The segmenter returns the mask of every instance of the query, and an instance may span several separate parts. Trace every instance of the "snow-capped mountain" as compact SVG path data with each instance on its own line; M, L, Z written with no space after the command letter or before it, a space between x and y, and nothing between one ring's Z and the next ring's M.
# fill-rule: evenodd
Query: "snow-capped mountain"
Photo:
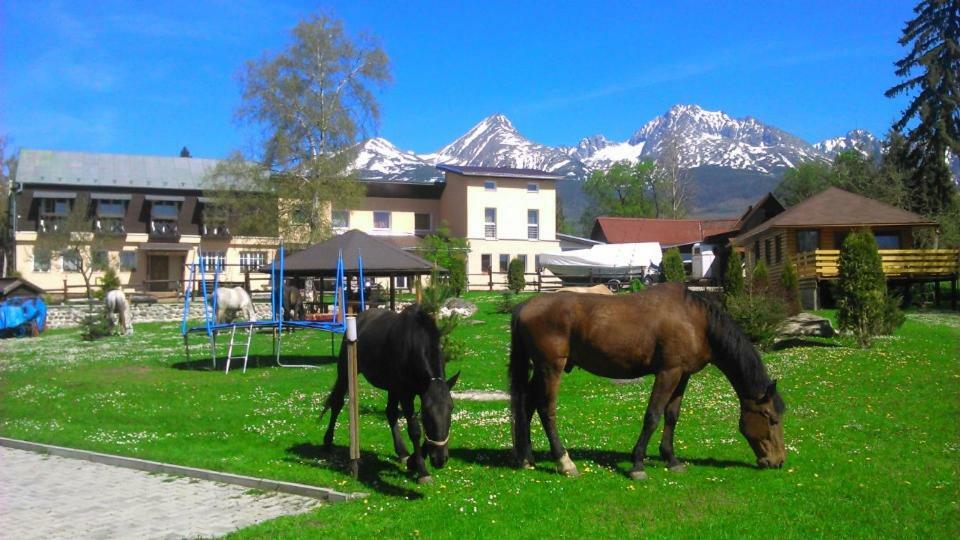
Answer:
M850 150L857 150L867 156L876 156L881 154L882 150L882 142L870 132L862 129L854 129L844 135L819 142L813 145L813 146L824 155L831 158L842 152Z
M589 168L602 168L619 159L656 158L668 147L675 147L683 166L692 168L708 165L768 173L791 166L801 161L823 158L818 151L802 140L780 129L766 125L753 118L735 119L720 111L707 111L696 105L675 105L664 114L646 123L627 142L608 146L583 159Z
M499 114L493 114L474 126L465 134L433 154L422 155L423 159L438 164L503 167L528 168L563 174L569 172L563 169L575 164L575 160L562 149L534 143L523 137L506 116Z
M361 144L354 166L358 171L362 171L365 178L389 177L394 175L401 174L412 169L432 165L422 158L411 152L402 151L387 140L382 138L372 138Z

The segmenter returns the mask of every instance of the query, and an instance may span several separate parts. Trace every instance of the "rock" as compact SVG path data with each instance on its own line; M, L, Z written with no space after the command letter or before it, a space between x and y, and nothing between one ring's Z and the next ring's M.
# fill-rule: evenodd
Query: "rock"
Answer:
M453 297L455 298L450 298L445 301L439 312L440 317L447 317L453 314L456 314L463 318L467 318L473 316L477 311L477 306L471 302L468 301L461 298Z
M825 337L833 337L836 333L828 319L808 313L801 313L784 320L777 329L778 334L784 336L802 336Z

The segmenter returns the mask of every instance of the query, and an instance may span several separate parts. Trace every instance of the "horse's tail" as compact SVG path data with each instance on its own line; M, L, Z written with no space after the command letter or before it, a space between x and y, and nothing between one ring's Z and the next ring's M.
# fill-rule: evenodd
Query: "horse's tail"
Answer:
M511 321L511 342L509 366L508 370L511 399L511 408L513 417L512 430L514 448L518 459L523 460L526 449L520 447L525 444L526 436L523 427L526 422L527 414L526 410L528 398L529 386L530 355L527 349L519 320L519 313L524 304L520 304L513 311Z

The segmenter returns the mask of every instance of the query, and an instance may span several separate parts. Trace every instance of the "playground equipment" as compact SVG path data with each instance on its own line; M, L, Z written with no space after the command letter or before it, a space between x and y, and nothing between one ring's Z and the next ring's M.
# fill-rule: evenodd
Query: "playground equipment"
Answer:
M253 334L257 332L273 332L273 353L276 364L280 367L313 368L318 367L306 364L286 364L281 361L282 330L308 329L319 330L343 335L347 328L345 283L343 253L339 252L335 276L334 299L330 316L322 320L284 320L283 294L285 249L282 243L269 267L270 281L270 312L267 320L222 322L217 321L217 297L214 293L220 285L220 277L224 267L219 259L215 260L211 270L198 247L194 261L188 265L189 275L184 294L184 305L181 331L188 361L190 357L189 337L193 334L204 334L209 342L212 365L216 369L217 349L217 334L229 331L230 339L227 351L225 372L228 374L232 360L243 360L243 373L246 371ZM189 323L190 305L196 289L200 292L203 307L204 324L190 327ZM360 310L365 309L362 255L358 252ZM246 334L244 342L237 343L237 329ZM234 356L234 350L242 345L243 356Z

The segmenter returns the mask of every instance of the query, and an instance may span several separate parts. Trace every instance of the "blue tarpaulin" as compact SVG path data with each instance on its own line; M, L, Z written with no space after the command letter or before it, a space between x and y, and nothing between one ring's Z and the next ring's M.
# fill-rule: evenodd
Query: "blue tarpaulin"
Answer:
M14 298L0 302L0 337L31 335L34 325L39 333L44 330L47 310L44 301L39 298Z

